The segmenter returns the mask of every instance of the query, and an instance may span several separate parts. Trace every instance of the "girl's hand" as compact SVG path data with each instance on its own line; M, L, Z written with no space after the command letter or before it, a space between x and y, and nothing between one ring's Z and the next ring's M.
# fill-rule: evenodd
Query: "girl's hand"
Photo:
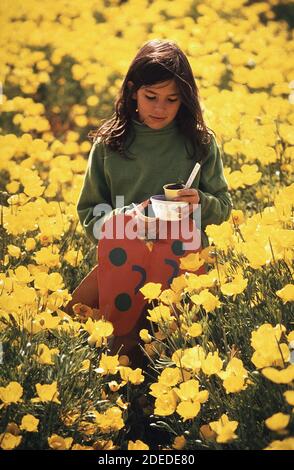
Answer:
M178 197L173 199L175 201L188 202L189 204L189 214L191 214L196 208L199 203L200 199L199 194L197 190L193 188L188 188L190 189L182 189L178 191Z
M126 214L135 214L134 219L136 222L137 227L137 231L139 238L144 239L156 239L158 235L159 231L159 224L160 222L158 218L154 217L146 217L144 214L144 210L150 202L149 198L141 203L130 210L126 211Z

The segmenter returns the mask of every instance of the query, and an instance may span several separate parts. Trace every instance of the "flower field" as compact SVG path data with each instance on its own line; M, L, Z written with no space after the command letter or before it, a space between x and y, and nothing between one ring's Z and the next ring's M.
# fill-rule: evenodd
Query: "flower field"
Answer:
M290 58L294 51L292 30L287 19L291 2L274 0L259 2L240 0L158 0L105 0L15 1L2 0L0 7L1 28L0 43L0 203L1 207L0 244L0 448L6 450L16 449L129 450L271 449L294 450L294 314L293 251L294 75ZM149 328L140 331L147 367L134 369L126 356L109 356L107 346L114 327L105 319L93 320L90 307L78 305L72 318L63 310L74 289L96 262L96 248L86 237L78 220L76 206L91 146L86 134L113 113L113 104L130 62L143 42L155 37L175 40L188 56L198 85L205 121L216 133L234 206L230 219L219 226L209 225L207 231L211 245L198 254L181 257L181 266L187 273L174 279L168 291L153 282L140 289L148 303ZM198 276L194 273L206 262L209 267L208 274Z

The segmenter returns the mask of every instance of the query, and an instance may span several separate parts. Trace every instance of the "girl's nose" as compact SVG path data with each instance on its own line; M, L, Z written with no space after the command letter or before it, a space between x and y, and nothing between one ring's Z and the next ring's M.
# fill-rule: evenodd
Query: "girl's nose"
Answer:
M154 107L154 111L155 109L160 115L160 113L165 111L165 106L164 104L156 103Z

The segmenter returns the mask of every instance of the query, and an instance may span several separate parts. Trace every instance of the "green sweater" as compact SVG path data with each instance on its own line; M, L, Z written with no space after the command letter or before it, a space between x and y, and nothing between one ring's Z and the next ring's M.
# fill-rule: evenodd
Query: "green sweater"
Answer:
M187 158L188 154L185 145L185 138L180 132L175 120L160 130L155 130L133 119L132 123L135 131L135 139L129 148L132 153L133 160L122 158L118 152L111 150L101 142L95 142L90 152L87 168L77 206L80 221L88 237L93 243L97 244L99 240L99 233L105 221L114 215L130 208L132 203L139 203L156 194L163 194L163 184L180 181L186 181L196 161ZM201 210L201 225L202 231L210 224L219 224L228 219L232 208L232 204L224 174L220 151L214 136L212 136L208 157L203 164L192 186L199 191ZM116 198L119 194L124 196L124 208L112 210L116 205ZM94 207L102 203L110 205L101 214L93 213ZM206 235L202 233L202 245L207 247L208 241ZM93 232L95 224L95 237Z

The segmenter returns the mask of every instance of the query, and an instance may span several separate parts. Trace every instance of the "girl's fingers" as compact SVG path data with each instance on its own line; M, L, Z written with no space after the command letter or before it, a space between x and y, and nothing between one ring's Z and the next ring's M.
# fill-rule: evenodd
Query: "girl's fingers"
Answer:
M178 201L186 199L196 199L196 196L194 195L188 195L184 196L178 196L178 197L173 199L174 201Z
M196 189L192 188L193 189L185 189L179 190L177 194L178 194L178 197L187 196L194 196L199 193L198 192Z
M188 196L175 198L173 199L174 201L183 202L187 202L191 204L196 204L200 201L199 200L194 194L193 196Z

